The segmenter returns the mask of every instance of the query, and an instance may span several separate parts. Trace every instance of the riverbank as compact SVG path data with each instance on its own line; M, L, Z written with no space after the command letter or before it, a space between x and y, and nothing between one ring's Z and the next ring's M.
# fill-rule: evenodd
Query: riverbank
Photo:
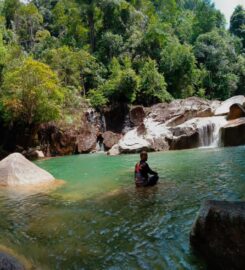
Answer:
M104 151L111 155L116 155L124 153L132 153L139 152L143 149L149 151L163 151L187 149L202 147L233 146L245 144L245 137L242 135L245 128L245 110L243 107L245 100L244 96L236 96L224 102L206 100L195 97L188 98L183 100L175 100L169 104L165 103L157 104L151 107L135 106L130 106L126 104L118 104L109 108L97 112L89 107L85 107L80 111L76 111L74 116L70 115L69 119L65 118L57 122L52 122L42 125L35 131L36 133L28 136L34 137L29 145L24 143L23 136L14 130L11 130L11 136L6 132L0 136L0 143L1 147L6 153L13 152L20 152L30 159L88 153L92 153L100 151Z

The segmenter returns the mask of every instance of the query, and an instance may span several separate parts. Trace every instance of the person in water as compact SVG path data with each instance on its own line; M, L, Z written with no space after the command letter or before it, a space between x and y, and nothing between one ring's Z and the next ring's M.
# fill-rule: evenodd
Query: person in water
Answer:
M148 158L148 155L146 151L142 151L140 154L140 162L138 162L135 166L135 181L136 187L142 187L153 186L157 184L159 177L158 178L158 173L150 169L150 168L147 162ZM153 176L151 176L149 178L149 174Z

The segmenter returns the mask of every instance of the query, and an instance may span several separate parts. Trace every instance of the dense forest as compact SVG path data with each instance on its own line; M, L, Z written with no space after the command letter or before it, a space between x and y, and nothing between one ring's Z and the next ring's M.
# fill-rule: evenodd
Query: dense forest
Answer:
M229 29L226 29L225 16L208 0L38 0L34 0L24 3L18 0L1 0L0 13L0 118L6 123L21 122L27 125L46 122L58 118L61 111L67 111L78 108L84 100L90 101L91 105L98 109L106 105L116 103L142 104L148 106L158 102L169 101L176 98L184 98L190 96L197 96L222 100L237 94L245 94L245 9L241 6L237 6L232 15Z

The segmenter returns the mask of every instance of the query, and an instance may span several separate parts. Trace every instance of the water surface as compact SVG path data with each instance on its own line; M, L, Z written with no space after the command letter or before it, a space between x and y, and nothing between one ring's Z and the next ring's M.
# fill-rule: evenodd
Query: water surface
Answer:
M56 178L66 180L66 184L47 194L41 192L28 196L0 189L0 244L7 246L28 259L39 269L45 270L64 269L160 269L205 269L205 264L193 254L189 245L189 234L191 227L202 201L208 199L233 200L244 200L245 194L245 147L221 149L202 149L150 154L149 165L160 173L160 184L156 187L144 189L135 189L133 182L133 168L138 159L138 155L127 155L115 157L108 157L102 154L73 156L53 159L37 162L38 165L52 173Z

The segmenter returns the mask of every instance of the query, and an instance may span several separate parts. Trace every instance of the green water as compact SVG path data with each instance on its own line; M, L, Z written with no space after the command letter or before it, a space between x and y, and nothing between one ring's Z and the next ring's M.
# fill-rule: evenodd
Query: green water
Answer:
M245 200L245 147L221 149L200 149L189 151L184 151L150 154L149 163L153 169L157 170L161 177L159 185L153 188L139 189L134 188L132 171L139 155L129 155L114 157L108 157L104 155L84 155L59 158L37 162L37 164L54 174L56 178L66 180L67 184L47 194L41 193L28 196L12 191L0 190L0 244L7 246L28 259L39 269L112 269L205 269L205 264L193 254L189 246L189 233L201 202L206 199Z

